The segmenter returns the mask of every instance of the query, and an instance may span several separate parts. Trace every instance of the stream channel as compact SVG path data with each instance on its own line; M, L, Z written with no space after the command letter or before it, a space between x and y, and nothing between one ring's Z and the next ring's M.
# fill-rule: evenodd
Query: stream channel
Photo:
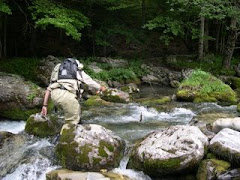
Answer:
M129 150L135 141L143 137L154 130L180 124L188 124L192 121L200 121L210 123L220 117L234 117L238 116L237 110L236 106L221 106L214 103L203 103L199 104L178 102L172 102L164 106L163 111L158 111L153 108L149 108L136 103L122 104L115 104L111 106L99 108L100 107L91 108L82 112L82 120L83 124L99 124L111 130L126 141L127 146L124 158L122 160L118 168L112 170L115 172L126 175L132 179L139 180L150 180L152 179L142 172L140 172L126 168L129 157ZM0 177L0 180L44 180L47 172L61 167L57 165L56 161L54 158L54 149L55 145L51 143L53 139L42 139L32 136L27 135L24 133L25 121L20 121L0 120L0 131L8 131L17 134L23 134L27 139L26 144L17 153L21 158L15 162L10 162L15 164L11 170L5 177ZM170 88L143 86L145 87L141 87L140 97L156 97L170 95L170 96L174 94L175 90ZM13 159L12 157L0 157L0 171L3 171L1 164L4 160L4 158Z

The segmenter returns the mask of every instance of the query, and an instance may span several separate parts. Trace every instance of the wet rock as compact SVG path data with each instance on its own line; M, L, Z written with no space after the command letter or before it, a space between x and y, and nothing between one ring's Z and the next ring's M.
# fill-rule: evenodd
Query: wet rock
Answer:
M171 98L167 96L160 98L155 99L157 98L148 98L140 99L136 102L138 102L143 105L146 106L155 106L165 104L169 102L171 102Z
M55 170L48 173L46 175L47 180L84 180L88 179L89 180L129 180L131 179L126 176L124 176L116 173L108 172L103 173L97 172L88 172L72 171L64 169L60 169L62 170Z
M25 132L28 132L26 133L31 134L40 137L44 137L53 136L59 133L64 122L63 120L59 118L55 115L54 114L48 115L45 117L43 117L39 114L32 114L28 119L25 128Z
M118 89L113 88L109 88L105 90L101 96L101 98L107 101L112 102L125 103L130 101L130 99L129 94Z
M226 128L222 130L210 141L210 150L215 154L223 159L228 161L234 164L240 164L240 143L239 139L240 135L240 132L227 128Z
M150 74L143 76L142 79L143 83L147 83L150 84L148 83L157 84L161 84L161 81L156 77L152 75L148 75Z
M73 170L83 170L98 171L101 169L110 169L118 166L123 154L124 144L122 140L111 131L99 125L90 124L88 125L80 125L76 127L78 128L67 126L69 127L64 129L59 142L56 147L56 153L61 165L65 168Z
M22 135L16 135L9 132L0 132L0 179L4 176L9 172L11 171L11 169L18 165L26 154L26 146L27 142L26 138Z
M89 97L84 103L84 106L88 107L97 106L107 106L113 104L110 102L108 102L102 99L98 96L93 96Z
M155 176L171 174L185 172L189 170L193 170L198 164L204 156L205 150L208 144L208 140L206 136L196 127L192 126L185 126L179 125L177 126L173 126L166 129L156 131L145 137L144 140L135 146L130 159L129 166L138 170L142 170L147 174L151 176Z
M137 85L133 83L131 83L126 85L122 87L121 86L121 90L130 94L134 93L138 93L140 91Z
M225 172L227 173L222 174L217 177L217 180L236 180L240 178L240 169L234 169L230 171Z
M220 174L222 174L227 171L227 169L231 166L230 163L227 162L222 160L212 159L207 159L202 161L198 169L197 176L197 180L213 180L217 178Z
M37 71L36 75L37 74L39 79L47 86L49 85L50 81L50 79L52 71L57 64L62 62L57 58L51 55L50 55L45 58L41 60L39 67L38 66Z
M21 77L17 75L10 74L4 73L0 73L0 112L1 116L9 119L20 120L26 120L29 116L30 115L40 111L42 104L44 92L44 90L31 82L27 81L26 81Z
M212 128L215 133L217 133L223 129L225 128L229 128L237 131L240 131L240 118L238 117L234 118L222 118L217 120L213 123Z

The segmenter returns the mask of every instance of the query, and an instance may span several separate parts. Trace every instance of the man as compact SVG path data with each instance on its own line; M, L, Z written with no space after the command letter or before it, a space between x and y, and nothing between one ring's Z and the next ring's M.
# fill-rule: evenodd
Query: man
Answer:
M50 96L56 106L60 107L64 112L65 119L65 123L63 126L60 135L63 129L72 124L76 126L79 123L80 119L81 107L77 99L82 94L81 84L84 83L90 87L97 90L95 91L98 93L101 91L106 91L105 87L102 86L96 82L88 75L82 70L84 66L77 60L72 58L68 58L64 60L64 62L60 64L60 63L56 65L52 73L51 78L51 82L47 89L45 93L43 105L41 113L43 116L47 116L47 109L48 101Z

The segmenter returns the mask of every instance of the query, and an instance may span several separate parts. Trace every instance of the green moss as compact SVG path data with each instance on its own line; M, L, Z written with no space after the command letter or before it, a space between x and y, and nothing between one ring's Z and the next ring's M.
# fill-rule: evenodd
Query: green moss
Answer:
M212 153L208 153L207 155L207 159L216 159L216 156Z
M53 116L47 116L51 119L48 121L36 121L34 120L34 116L30 116L27 121L25 128L25 132L35 135L39 137L44 137L53 136L57 134L60 130L60 126L58 122L56 121L58 121L57 117Z
M197 174L196 176L197 180L207 180L208 175L207 166L207 160L204 160L200 163Z
M220 174L224 172L229 168L230 168L231 164L228 162L221 160L213 159L209 160L216 166L216 170L218 174Z
M106 148L111 152L115 151L114 150L114 147L110 144L104 141L100 141L99 144L99 148L98 153L99 151L99 156L104 157L108 157L108 155L104 149L105 148Z
M109 102L107 102L102 99L98 96L91 96L89 99L84 102L84 106L88 107L93 106L104 106L109 105Z
M237 111L240 112L240 103L238 103L237 106Z
M141 100L140 102L142 105L149 106L161 105L167 103L171 101L171 98L166 96L167 97L163 97L158 99L153 99Z
M236 103L237 99L236 98L236 94L229 86L225 84L220 80L208 73L200 70L195 70L192 74L192 76L182 82L178 90L177 94L177 98L180 100L199 102L213 102L217 101L224 102Z
M36 108L27 110L23 110L16 108L15 109L5 110L1 112L0 113L1 115L0 116L8 119L17 120L26 120L28 119L30 115L35 114L38 112L42 111L41 110Z

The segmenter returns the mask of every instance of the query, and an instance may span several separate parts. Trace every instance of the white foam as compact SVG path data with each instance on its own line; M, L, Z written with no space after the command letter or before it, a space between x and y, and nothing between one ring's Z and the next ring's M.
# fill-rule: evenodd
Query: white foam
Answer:
M25 127L26 122L22 121L0 121L0 131L5 131L13 133L13 134L17 134L23 131Z

